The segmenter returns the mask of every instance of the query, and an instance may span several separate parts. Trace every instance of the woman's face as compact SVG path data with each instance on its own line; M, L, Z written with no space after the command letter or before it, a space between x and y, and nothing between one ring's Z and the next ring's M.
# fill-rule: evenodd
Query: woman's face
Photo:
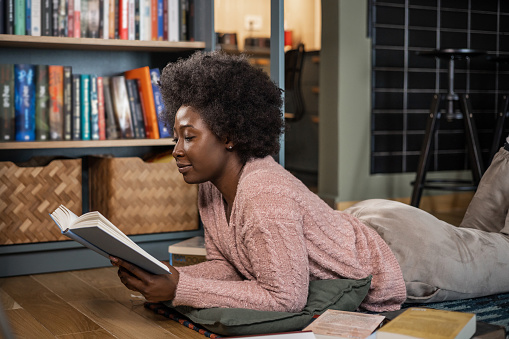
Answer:
M180 172L187 183L194 184L210 181L214 183L221 179L224 174L227 154L227 144L223 142L213 133L202 119L197 110L190 106L182 106L176 113L174 128L174 136L176 144L172 154L175 159Z

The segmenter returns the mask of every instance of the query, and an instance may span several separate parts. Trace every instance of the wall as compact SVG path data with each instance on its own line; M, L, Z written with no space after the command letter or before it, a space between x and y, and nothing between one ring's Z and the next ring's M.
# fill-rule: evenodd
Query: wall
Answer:
M414 179L414 174L384 174L370 175L371 71L371 43L366 33L367 25L367 1L351 0L322 0L322 38L320 80L320 97L319 101L320 113L319 136L319 179L318 194L331 205L336 206L341 202L355 201L373 198L398 198L411 196L410 182ZM464 177L466 173L448 172L441 172L440 176L446 175L453 178ZM436 177L435 173L429 173L428 178Z
M216 32L227 33L237 33L238 45L240 50L243 50L245 37L270 37L270 0L215 0L215 28ZM293 30L293 45L296 46L299 42L303 42L306 46L306 50L319 50L321 41L321 11L320 0L285 0L285 6L284 15L287 29ZM260 31L250 31L245 28L245 18L248 14L262 17L262 26Z

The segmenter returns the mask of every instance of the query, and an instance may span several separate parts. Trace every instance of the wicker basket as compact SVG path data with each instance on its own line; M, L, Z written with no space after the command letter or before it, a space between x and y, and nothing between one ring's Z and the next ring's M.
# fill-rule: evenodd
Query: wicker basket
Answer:
M63 204L79 216L82 211L82 175L81 158L80 159L53 160L47 166L27 167L20 167L11 162L0 162L0 245L43 242L69 239L60 233L59 229L49 216L59 205Z
M93 158L90 160L91 210L98 210L127 235L193 230L198 229L197 190L197 186L186 184L174 163L153 163L145 162L139 158Z

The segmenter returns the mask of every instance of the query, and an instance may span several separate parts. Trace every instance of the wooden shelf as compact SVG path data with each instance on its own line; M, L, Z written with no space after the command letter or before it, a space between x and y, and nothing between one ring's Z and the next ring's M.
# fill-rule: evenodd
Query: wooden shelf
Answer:
M55 37L49 36L37 36L15 35L0 34L0 47L17 47L35 49L84 50L128 51L153 52L170 52L203 49L205 48L205 42L190 42L186 41L180 42L156 41L128 40L110 39L88 38Z
M121 147L134 147L157 146L170 146L175 145L174 139L167 138L162 139L133 139L111 140L97 140L75 141L49 141L41 142L43 141L29 142L4 142L0 143L0 150L18 150L41 149L55 149L78 148L98 148Z

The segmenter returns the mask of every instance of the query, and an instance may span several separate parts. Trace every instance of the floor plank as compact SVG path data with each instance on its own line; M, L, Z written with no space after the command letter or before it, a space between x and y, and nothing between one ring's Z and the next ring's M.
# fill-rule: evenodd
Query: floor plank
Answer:
M54 293L52 292L29 276L21 276L17 277L4 278L0 280L0 288L10 295L16 302L43 326L49 330L54 335L60 335L80 332L93 331L100 329L97 324L75 309Z
M3 310L17 309L22 307L0 287L0 306L1 306L5 309Z
M109 333L105 330L101 329L101 330L85 332L70 334L66 335L58 336L55 338L62 339L110 339L115 338L114 336Z
M89 299L100 299L107 298L107 296L93 285L86 283L71 272L61 272L59 273L32 275L35 280L66 301L75 301Z
M121 282L117 274L118 268L113 266L111 267L107 267L94 269L80 270L72 271L71 273L82 280L99 289L111 287L124 286Z
M11 327L11 330L16 338L33 338L44 339L49 338L53 339L56 337L39 322L33 317L25 310L21 308L6 310L6 315L9 320L9 323Z

